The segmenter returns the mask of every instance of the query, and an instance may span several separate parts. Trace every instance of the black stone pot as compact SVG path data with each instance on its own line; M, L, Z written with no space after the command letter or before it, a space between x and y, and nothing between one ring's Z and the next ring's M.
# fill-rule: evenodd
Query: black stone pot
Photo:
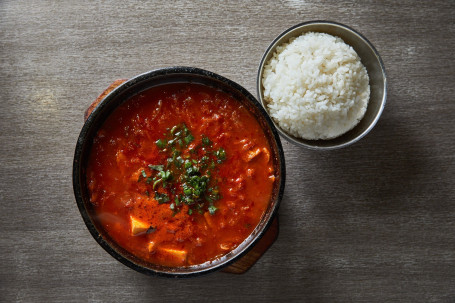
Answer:
M271 120L259 102L243 87L228 79L211 72L196 68L188 67L169 67L148 72L137 76L123 83L106 96L93 111L85 122L79 136L75 150L73 166L73 184L76 201L84 222L94 238L109 254L122 263L139 272L149 275L156 275L170 277L191 277L215 271L231 264L247 253L259 240L267 230L276 214L283 195L285 180L285 163L283 151L279 136ZM113 241L95 218L95 213L89 198L89 194L86 184L86 165L94 137L108 116L121 104L137 94L152 87L171 83L196 83L210 86L228 93L238 100L257 118L269 141L272 150L271 154L277 174L277 180L274 187L270 204L259 224L249 237L242 242L238 247L221 258L199 265L173 268L150 263L140 259L128 252Z

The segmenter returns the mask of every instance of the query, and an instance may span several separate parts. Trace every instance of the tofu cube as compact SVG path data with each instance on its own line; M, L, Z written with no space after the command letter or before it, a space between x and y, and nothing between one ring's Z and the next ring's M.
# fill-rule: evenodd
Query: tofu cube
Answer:
M163 253L168 254L170 258L172 258L176 260L178 262L182 263L182 264L186 262L187 256L187 251L185 250L181 250L170 248L160 248L160 252Z
M135 236L139 234L144 233L150 228L150 224L142 221L132 216L130 216L131 235Z

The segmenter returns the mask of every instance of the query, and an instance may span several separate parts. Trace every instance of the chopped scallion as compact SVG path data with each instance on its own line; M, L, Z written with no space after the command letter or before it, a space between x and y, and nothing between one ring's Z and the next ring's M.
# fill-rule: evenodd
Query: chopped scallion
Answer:
M156 201L160 204L169 203L169 207L173 210L173 215L179 212L184 204L188 205L188 214L191 215L195 212L201 214L207 211L212 215L216 212L217 208L213 203L221 198L217 185L222 179L214 179L212 176L218 163L222 163L226 158L226 151L221 147L215 150L212 146L213 142L205 134L196 139L188 127L183 123L168 128L166 133L159 139L155 143L162 153L164 159L166 159L163 164L150 164L147 166L151 173L148 177L146 170L141 170L138 178L138 182L145 182L148 186L145 193L148 197L153 192ZM203 143L193 144L189 144L198 140Z
M184 140L186 144L187 145L191 143L194 139L194 137L190 134L188 135L184 138Z
M212 205L208 207L208 212L209 210L210 215L214 215L217 209L214 205Z
M148 165L149 168L153 170L161 171L165 168L164 167L163 165L150 165L152 164Z
M166 146L166 141L161 139L160 139L155 142L158 148L160 149L164 149Z

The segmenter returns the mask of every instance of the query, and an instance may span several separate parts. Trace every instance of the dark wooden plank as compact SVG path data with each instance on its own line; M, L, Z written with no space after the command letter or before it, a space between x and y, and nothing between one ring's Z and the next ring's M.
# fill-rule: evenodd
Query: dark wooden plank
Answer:
M273 219L272 223L259 241L253 246L251 250L239 259L222 270L222 272L233 274L245 274L264 254L273 244L276 240L278 236L279 232L279 225L278 214Z

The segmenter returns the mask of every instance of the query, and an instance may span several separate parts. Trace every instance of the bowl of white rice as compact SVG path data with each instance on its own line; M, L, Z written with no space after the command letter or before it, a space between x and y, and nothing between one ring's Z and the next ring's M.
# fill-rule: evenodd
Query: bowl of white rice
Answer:
M267 111L282 136L292 143L312 149L334 149L348 146L365 136L374 126L382 113L386 100L387 81L383 62L373 45L361 34L342 24L326 21L313 21L299 24L290 28L279 35L269 46L263 56L258 70L257 87L259 100Z

